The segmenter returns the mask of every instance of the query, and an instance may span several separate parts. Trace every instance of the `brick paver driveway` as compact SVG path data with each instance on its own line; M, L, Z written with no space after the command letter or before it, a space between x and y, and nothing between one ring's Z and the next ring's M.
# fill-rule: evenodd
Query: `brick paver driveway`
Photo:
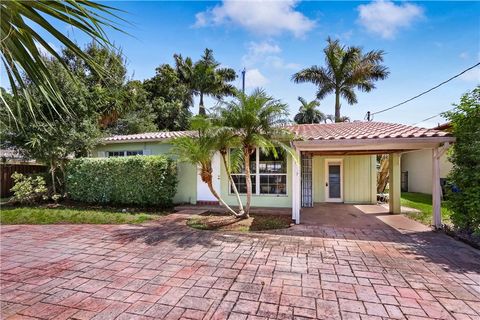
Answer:
M284 234L243 234L202 232L186 228L182 215L171 215L159 223L142 226L93 226L87 225L1 226L1 284L2 318L81 319L180 319L275 319L307 318L336 319L426 318L433 319L480 319L480 257L477 251L442 235L431 233L402 234L394 230L335 229L318 227L308 230L309 237L303 236L301 227L295 227Z

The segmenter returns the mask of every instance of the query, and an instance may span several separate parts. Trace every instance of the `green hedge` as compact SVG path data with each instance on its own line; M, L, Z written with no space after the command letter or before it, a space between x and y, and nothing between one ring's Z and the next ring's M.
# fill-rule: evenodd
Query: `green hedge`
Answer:
M71 160L67 167L66 182L67 194L70 199L90 203L128 204L139 205L154 205L164 207L171 206L173 198L176 192L177 183L176 166L173 160L164 156L131 156L127 157L97 158L80 158Z

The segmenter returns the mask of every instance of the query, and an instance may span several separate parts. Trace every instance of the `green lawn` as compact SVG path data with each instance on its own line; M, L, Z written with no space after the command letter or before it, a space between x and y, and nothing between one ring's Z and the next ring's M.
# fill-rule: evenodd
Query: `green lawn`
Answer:
M3 206L0 211L0 223L5 224L70 224L134 224L156 219L165 214L161 212L157 213L145 213L141 212L129 213L125 213L107 209L65 208L24 207L7 207Z
M424 224L428 225L432 225L432 196L428 194L418 193L408 193L403 192L401 196L401 205L407 207L408 207L420 210L422 212L416 213L406 213L407 216ZM448 224L450 223L450 217L451 211L442 205L442 222Z

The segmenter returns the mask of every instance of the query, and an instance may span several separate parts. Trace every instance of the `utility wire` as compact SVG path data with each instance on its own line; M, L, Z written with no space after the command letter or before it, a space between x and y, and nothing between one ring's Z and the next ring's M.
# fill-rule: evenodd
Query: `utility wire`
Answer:
M445 112L451 111L457 108L456 107L452 108L448 110L441 112L435 115L422 120L411 125L414 126L415 126L421 123L432 119L442 115Z
M402 102L387 108L383 109L379 111L373 112L370 113L370 116L388 111L395 108L407 103L434 90L447 83L456 78L480 65L480 61L474 65L466 69L452 77L427 90L417 95Z

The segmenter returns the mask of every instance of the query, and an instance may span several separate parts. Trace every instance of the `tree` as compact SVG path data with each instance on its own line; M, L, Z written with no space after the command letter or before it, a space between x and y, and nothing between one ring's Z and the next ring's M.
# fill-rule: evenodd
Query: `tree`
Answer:
M108 74L108 70L99 65L85 52L59 30L53 26L49 20L55 20L74 27L79 31L103 46L109 48L113 47L109 41L104 28L109 27L118 30L117 21L122 20L116 14L116 8L90 1L32 1L10 0L0 2L0 24L2 32L2 38L0 42L0 51L3 65L10 83L11 90L15 96L23 95L22 104L15 107L25 109L33 114L36 104L26 87L36 87L38 92L49 105L47 112L51 112L57 109L63 109L70 112L62 94L54 79L55 75L51 73L43 57L45 52L60 61L65 71L70 72L60 56L48 41L32 28L31 22L33 22L47 34L84 61L100 74ZM7 111L11 111L13 106L1 94L0 98ZM13 116L14 112L9 112L7 116ZM14 101L19 103L19 98Z
M151 107L154 114L154 122L159 130L188 130L191 114L189 107L193 102L193 98L189 89L186 84L181 81L175 69L171 66L167 64L163 64L157 68L155 76L143 82L143 87L147 93L147 100Z
M452 132L457 141L453 144L453 151L449 159L453 165L449 178L456 190L448 194L448 199L447 204L453 212L451 218L455 226L460 229L469 232L480 234L480 87L478 86L474 90L462 96L459 103L454 110L444 113L445 117L451 122L452 128Z
M128 81L126 62L120 50L115 50L99 46L94 43L89 43L84 50L93 60L104 68L109 70L108 76L104 76L96 72L96 70L75 55L69 50L65 50L62 58L73 74L75 79L83 84L87 89L85 98L89 104L94 105L96 109L101 115L99 122L101 129L108 134L132 134L158 130L155 124L155 118L153 106L148 100L148 93L143 87L142 82L134 80Z
M232 128L239 137L243 158L247 189L245 211L245 216L248 217L250 209L252 191L252 187L250 165L250 157L258 147L263 152L267 154L273 154L274 158L278 156L277 148L284 150L295 157L293 151L285 142L292 138L291 132L281 126L287 123L288 111L287 105L267 95L266 92L260 89L256 89L251 95L248 95L238 92L234 101L226 102L218 110L219 114L223 119L225 126Z
M243 215L243 212L239 213L235 212L222 198L213 185L212 168L212 159L214 155L218 150L219 146L218 141L218 131L215 129L212 130L212 124L210 120L203 117L202 115L192 120L192 129L196 131L196 136L186 136L177 138L172 141L173 146L172 153L178 156L180 161L184 161L193 164L199 168L199 174L203 182L206 183L210 191L219 202L223 206L235 217L239 217ZM237 193L237 198L241 207L243 206Z
M132 134L157 131L155 112L151 102L148 101L147 97L147 93L143 86L142 81L134 80L126 83L122 88L122 93L120 98L125 106L121 114L119 114L116 120L107 128L108 134Z
M31 93L30 97L35 103L35 114L24 108L9 109L4 103L0 103L0 116L5 117L11 112L16 119L21 119L24 125L20 127L12 119L3 123L1 132L0 147L5 148L14 148L29 158L35 159L48 165L50 170L52 190L54 194L57 193L57 186L63 186L62 179L58 177L57 172L63 173L65 162L71 155L87 155L97 142L101 134L98 125L99 111L96 105L87 102L87 87L81 82L75 81L59 61L51 59L44 62L49 71L53 76L53 80L69 109L76 110L74 114L60 108L56 112L52 112L50 103L40 90L32 84L26 89ZM23 104L27 98L18 94L12 99L19 100L17 104Z
M340 45L339 41L328 38L327 45L324 50L325 58L325 66L321 67L316 65L302 70L294 74L292 78L295 83L311 82L317 86L318 90L316 94L317 98L321 100L331 93L335 93L335 121L340 123L341 117L341 107L340 98L345 99L349 105L357 104L357 97L355 92L355 88L364 92L369 92L375 88L375 81L387 79L389 73L388 68L382 65L384 53L382 50L376 50L370 51L364 54L360 47L348 47Z
M226 96L233 96L235 93L235 87L228 82L236 80L236 74L234 70L230 68L220 68L220 63L214 59L212 50L207 48L201 58L201 59L194 63L191 58L184 58L180 55L174 55L177 73L181 81L187 85L191 92L191 94L199 97L199 115L206 115L206 110L204 104L204 96L212 96L218 99L220 99Z
M316 108L321 104L318 100L315 100L308 102L302 97L298 97L298 99L302 105L299 109L299 112L295 115L294 120L297 124L308 124L325 122L326 124L327 119L331 119L332 116L328 115L328 116Z

